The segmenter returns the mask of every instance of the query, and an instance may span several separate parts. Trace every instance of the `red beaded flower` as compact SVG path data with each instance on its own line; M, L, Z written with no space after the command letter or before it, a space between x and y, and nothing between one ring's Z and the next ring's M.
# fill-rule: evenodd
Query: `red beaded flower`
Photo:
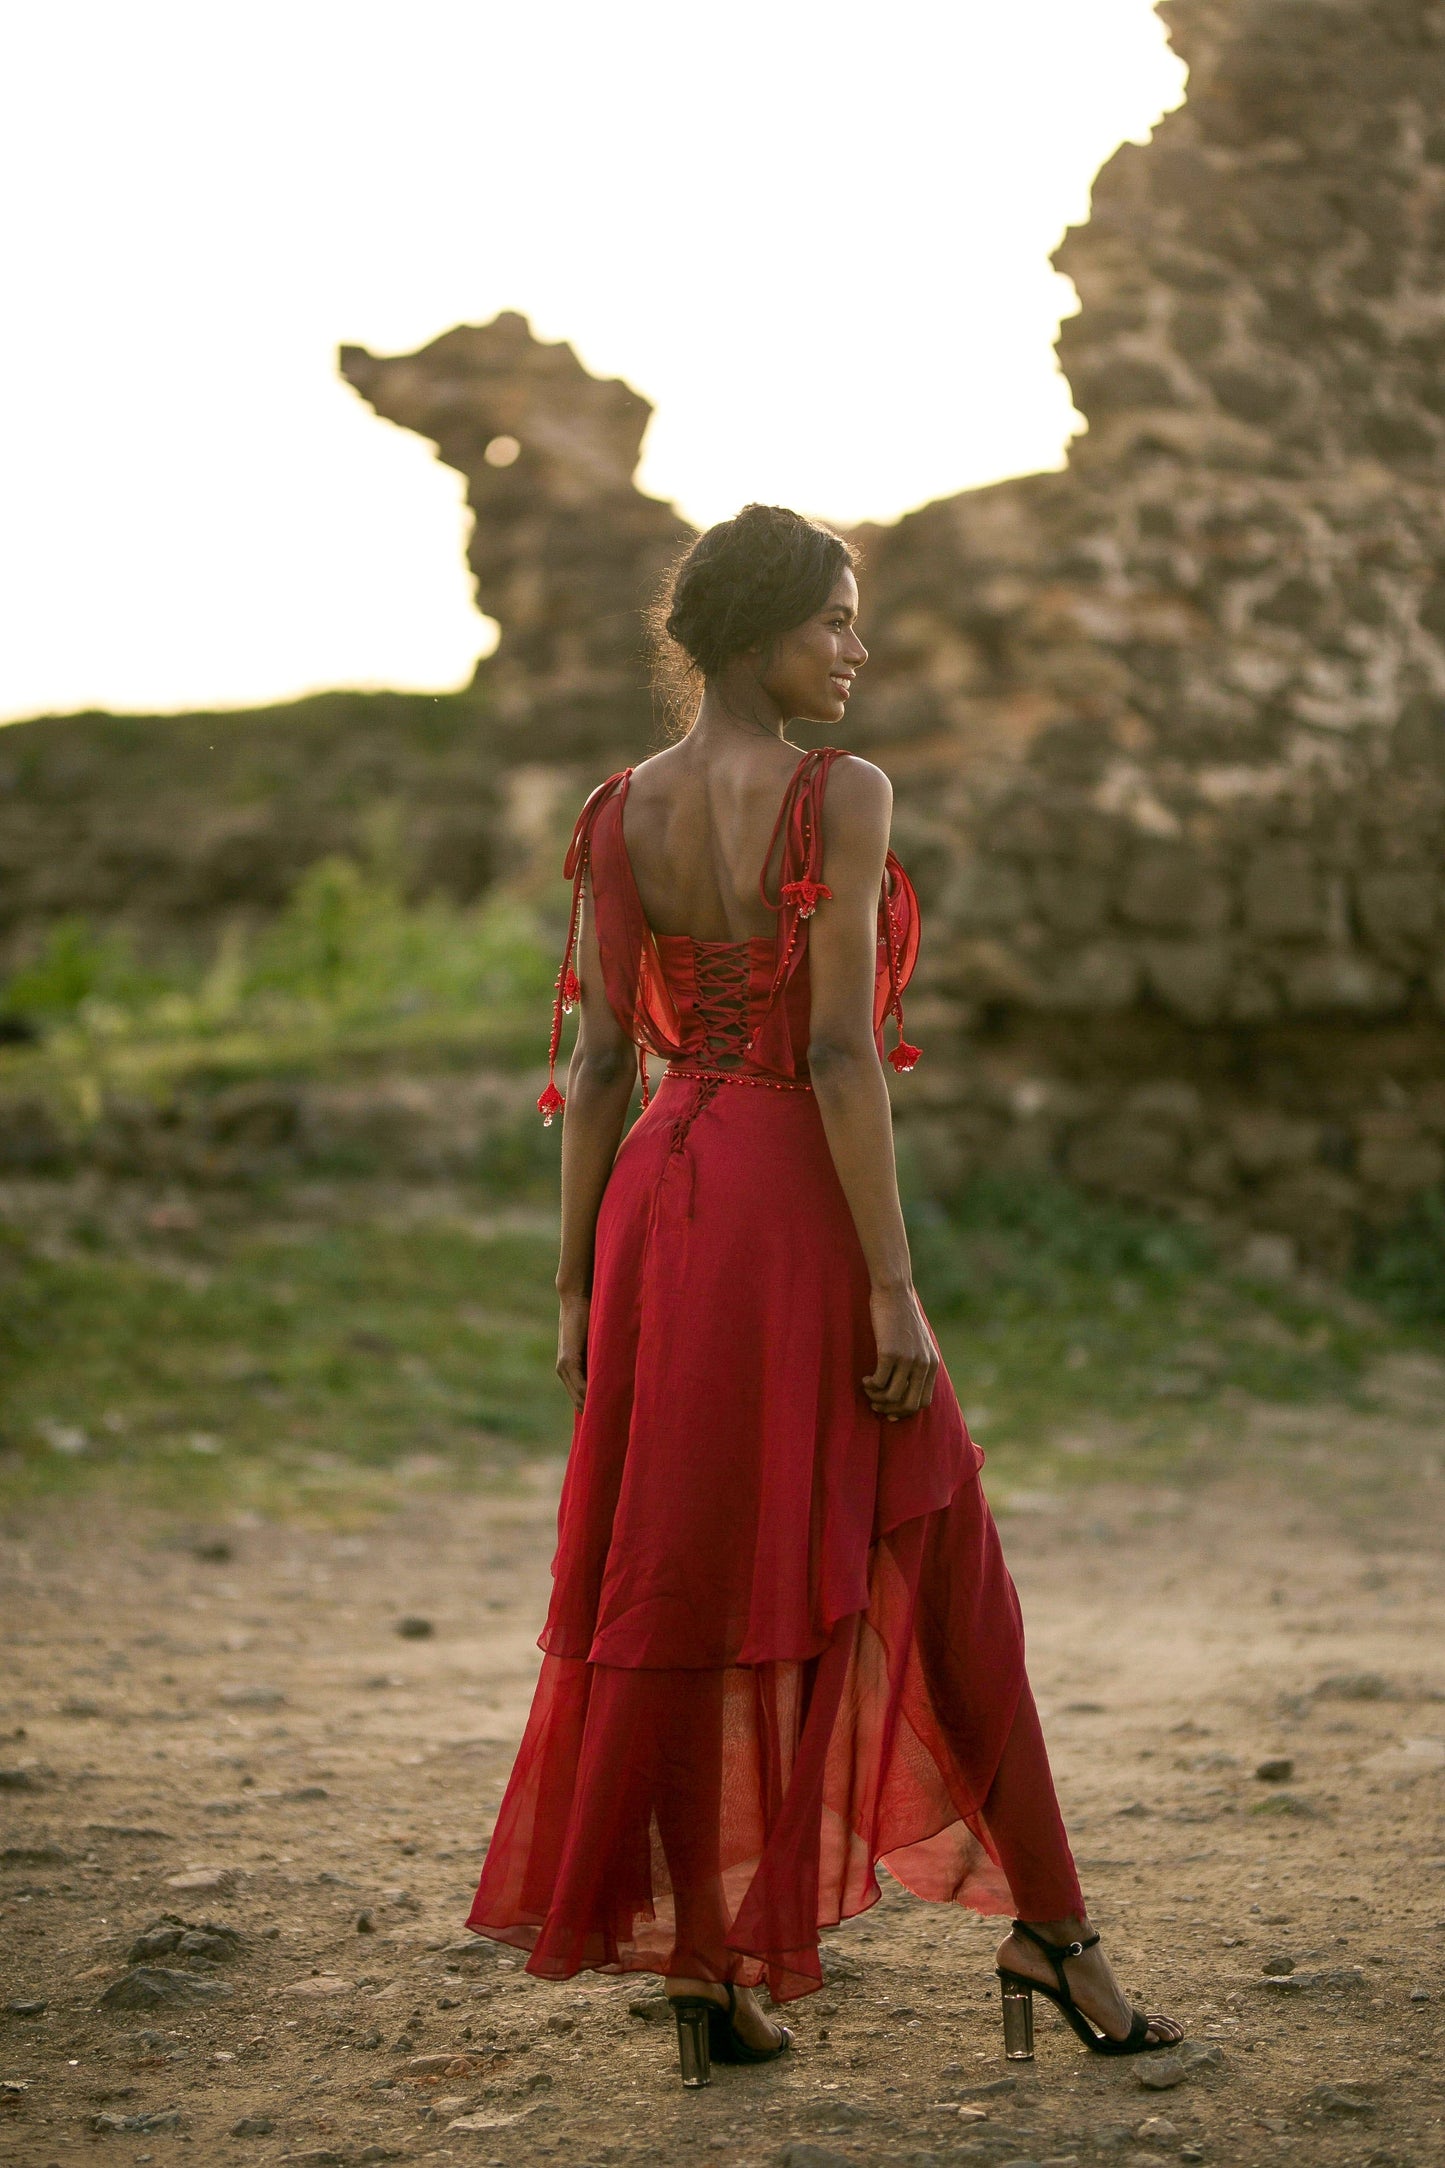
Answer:
M808 918L813 915L819 902L823 900L832 900L833 891L826 885L807 876L796 881L783 884L780 894L783 902L797 906L800 918Z

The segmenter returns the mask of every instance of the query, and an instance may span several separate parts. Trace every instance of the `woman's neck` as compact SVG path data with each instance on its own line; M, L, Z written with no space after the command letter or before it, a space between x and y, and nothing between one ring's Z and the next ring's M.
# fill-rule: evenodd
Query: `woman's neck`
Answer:
M688 734L697 745L735 743L739 738L755 740L759 735L782 741L788 719L754 676L741 673L725 673L721 679L707 680L697 716Z

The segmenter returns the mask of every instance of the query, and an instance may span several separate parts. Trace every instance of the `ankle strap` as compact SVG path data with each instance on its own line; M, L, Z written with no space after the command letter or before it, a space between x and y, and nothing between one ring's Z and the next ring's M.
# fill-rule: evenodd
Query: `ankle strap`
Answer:
M1067 1959L1078 1956L1099 1943L1100 1937L1097 1932L1082 1940L1076 1940L1064 1945L1053 1943L1039 1933L1027 1923L1016 1919L1012 1923L1013 1929L1034 1944L1049 1957L1061 1979L1064 1964Z

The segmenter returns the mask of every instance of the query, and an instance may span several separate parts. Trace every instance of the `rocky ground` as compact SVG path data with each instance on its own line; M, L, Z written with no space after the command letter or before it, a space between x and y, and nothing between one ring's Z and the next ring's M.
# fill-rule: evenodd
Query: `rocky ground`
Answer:
M529 1695L546 1580L556 1467L501 1493L414 1501L357 1534L257 1522L185 1529L173 1521L39 1507L4 1537L1 2155L21 2168L46 2168L95 2147L111 2162L303 2162L706 2163L811 2168L955 2162L1435 2163L1445 2156L1445 1676L1439 1562L1445 1490L1433 1404L1389 1424L1320 1413L1256 1418L1258 1464L1289 1421L1291 1487L1234 1473L1189 1494L1142 1487L1000 1497L1001 1519L1030 1622L1033 1672L1092 1906L1131 1988L1184 2017L1197 2052L1170 2067L1089 2059L1042 2005L1036 2063L1004 2065L987 1921L914 1901L890 1883L878 1908L827 1938L827 1987L791 2009L798 2051L775 2067L720 2071L710 2091L683 2095L649 1978L533 1983L514 1956L465 1938L461 1924ZM1384 1458L1390 1480L1361 1486L1340 1475Z

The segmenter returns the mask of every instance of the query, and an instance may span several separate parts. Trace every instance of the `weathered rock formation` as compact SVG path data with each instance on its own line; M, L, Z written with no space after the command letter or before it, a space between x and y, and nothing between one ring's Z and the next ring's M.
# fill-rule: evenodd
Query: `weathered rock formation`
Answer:
M213 941L219 924L237 915L265 916L281 906L309 865L332 853L387 858L414 891L474 897L495 878L498 819L497 764L476 699L339 693L252 713L153 717L86 714L17 724L0 731L0 969L25 956L47 924L76 913L96 924L128 923L146 943Z
M1090 220L1058 252L1083 304L1063 328L1060 353L1089 426L1066 471L938 503L872 537L869 607L877 634L858 723L903 780L904 817L934 854L934 896L952 936L931 950L932 983L954 1007L970 1050L930 1127L941 1172L980 1157L1037 1156L1111 1189L1188 1201L1289 1232L1312 1253L1338 1257L1359 1220L1389 1218L1442 1175L1445 1132L1445 503L1445 9L1419 0L1177 0L1161 9L1191 70L1187 102L1143 148L1126 144L1097 177Z
M1125 145L1097 177L1090 220L1058 252L1083 306L1063 327L1059 352L1088 425L1066 470L964 494L865 534L865 629L874 653L849 720L850 741L884 759L899 786L899 835L930 903L928 1060L899 1101L933 1178L945 1188L979 1164L1052 1164L1102 1188L1243 1218L1338 1258L1361 1218L1389 1218L1445 1171L1445 510L1445 8L1417 0L1173 0L1161 10L1191 70L1188 99L1144 147ZM530 761L637 758L651 738L637 610L684 528L629 483L646 408L507 316L394 362L346 354L346 373L382 412L430 435L471 484L479 599L505 628L490 672ZM511 467L489 468L484 446L503 431L523 446Z
M351 346L340 352L342 373L379 414L435 442L442 461L465 474L474 524L468 552L481 608L501 624L500 645L482 666L497 748L514 759L588 758L648 741L653 726L638 607L694 532L672 507L642 494L632 483L651 406L623 382L592 379L567 345L536 342L523 316L507 311L486 325L454 328L414 355L382 358Z

